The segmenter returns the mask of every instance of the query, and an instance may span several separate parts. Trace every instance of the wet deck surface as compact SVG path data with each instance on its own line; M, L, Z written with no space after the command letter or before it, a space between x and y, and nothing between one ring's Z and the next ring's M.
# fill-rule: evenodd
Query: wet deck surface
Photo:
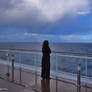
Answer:
M77 92L77 88L76 85L73 84L68 82L57 80L56 82L56 79L44 80L42 80L40 76L38 76L36 77L34 73L24 71L23 69L21 72L21 84L25 85L25 87L12 83L6 80L0 79L0 92ZM20 82L20 76L19 78L20 73L19 70L16 69L14 73L15 73L14 79L16 82ZM7 69L9 68L4 65L0 65L0 69L4 69L4 73L3 73L2 77L5 77L5 73L7 73ZM81 90L81 92L92 92L92 88L90 88L82 87ZM10 81L11 79L11 75L9 79ZM11 69L9 71L11 74ZM36 81L34 80L37 79Z
M50 79L52 80L40 80L42 79L38 76L37 84L36 86L33 82L32 84L32 79L30 82L30 79L28 84L27 85L27 81L25 85L26 87L23 87L23 86L12 83L6 80L0 79L0 92L77 92L77 88L76 85L74 85L72 84L59 81L58 80L56 85L56 80ZM81 88L81 92L92 92L92 89L91 88L87 88L83 87Z
M22 92L24 89L24 87L18 85L10 82L6 80L0 79L0 92Z

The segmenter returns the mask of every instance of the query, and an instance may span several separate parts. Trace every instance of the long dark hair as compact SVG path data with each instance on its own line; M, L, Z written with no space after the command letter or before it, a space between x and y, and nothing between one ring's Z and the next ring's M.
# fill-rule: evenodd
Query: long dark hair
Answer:
M42 47L42 48L49 47L49 44L48 40L44 40Z

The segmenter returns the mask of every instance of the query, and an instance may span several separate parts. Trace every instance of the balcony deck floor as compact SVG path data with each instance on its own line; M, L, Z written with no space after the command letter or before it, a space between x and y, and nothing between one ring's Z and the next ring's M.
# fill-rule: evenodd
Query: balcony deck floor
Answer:
M64 81L58 81L60 80L56 81L55 79L47 80L42 80L40 76L37 76L37 85L35 85L35 78L36 78L34 73L27 72L22 70L21 75L22 75L21 80L24 84L25 82L26 87L23 87L19 85L17 85L6 80L4 80L0 79L0 92L77 92L77 88L76 85L72 84L73 83L68 83ZM16 79L18 83L19 79L19 74L20 74L19 70L15 69L15 77L14 75L15 79L15 81ZM81 90L81 92L92 92L92 88L90 88L82 87ZM4 65L0 65L2 68L2 69L7 70L7 67ZM10 71L11 73L11 68Z
M23 87L19 85L9 82L10 81L0 79L0 92L77 92L77 87L74 85L59 81L58 82L57 89L56 86L56 81L52 79L50 80L41 80L41 78L39 77L37 82L37 86L35 88L35 85L31 86L30 87L31 83L29 86ZM83 88L82 86L81 91L82 92L92 92L92 89L88 88L83 87L85 88Z

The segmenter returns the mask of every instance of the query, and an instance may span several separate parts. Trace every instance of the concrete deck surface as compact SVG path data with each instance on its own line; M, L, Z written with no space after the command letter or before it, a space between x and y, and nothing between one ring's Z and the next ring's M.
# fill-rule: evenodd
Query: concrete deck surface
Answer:
M25 86L26 84L26 87L21 86L10 82L6 80L0 79L0 92L77 92L77 88L75 84L74 86L74 84L63 81L58 80L56 81L55 79L47 80L42 80L40 76L35 77L35 73L24 71L26 70L21 70L21 84L22 82ZM0 77L3 76L1 77L6 77L5 75L7 72L8 67L7 67L4 65L0 65ZM15 74L14 79L15 81L19 82L20 80L20 74L19 69L15 69L14 74ZM81 87L81 92L92 92L92 88ZM9 70L10 74L11 72L11 67ZM11 79L11 75L9 79L10 81ZM34 80L37 79L37 81ZM3 75L2 73L3 70Z
M0 92L22 92L24 89L24 87L18 85L10 82L6 80L0 79Z
M35 85L31 86L31 84L26 86L27 87L24 87L20 85L15 84L6 80L0 79L0 92L77 92L77 87L75 85L63 82L59 81L57 81L58 83L56 86L56 80L50 79L52 80L41 80L39 76L38 75L38 79L36 87ZM92 89L91 88L87 88L83 87L81 88L81 92L92 92Z

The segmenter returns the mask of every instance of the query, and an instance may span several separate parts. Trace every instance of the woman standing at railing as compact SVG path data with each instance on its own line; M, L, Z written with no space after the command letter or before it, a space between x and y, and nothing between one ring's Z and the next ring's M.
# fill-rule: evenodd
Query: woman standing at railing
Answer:
M46 39L43 43L42 50L43 55L42 58L42 68L41 75L42 79L50 79L50 59L51 49L49 47L49 43Z

